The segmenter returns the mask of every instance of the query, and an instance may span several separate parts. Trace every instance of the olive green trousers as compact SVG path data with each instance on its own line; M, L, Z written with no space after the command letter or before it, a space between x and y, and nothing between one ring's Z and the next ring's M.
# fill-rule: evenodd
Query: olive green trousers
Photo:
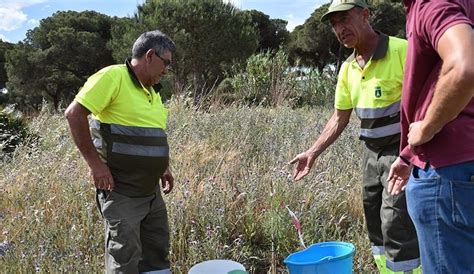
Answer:
M387 190L388 186L387 178L392 164L398 156L398 146L393 146L377 152L367 149L366 150L362 165L363 169L363 204L369 239L372 245L372 251L377 264L381 273L406 272L414 271L420 268L420 257L416 232L413 224L408 214L404 192L394 196L389 194Z
M145 197L131 198L113 191L97 190L97 200L99 208L105 220L105 240L106 250L105 254L106 268L106 273L144 273L149 272L162 274L166 274L170 273L170 263L168 259L169 247L169 231L166 207L159 190L153 195Z

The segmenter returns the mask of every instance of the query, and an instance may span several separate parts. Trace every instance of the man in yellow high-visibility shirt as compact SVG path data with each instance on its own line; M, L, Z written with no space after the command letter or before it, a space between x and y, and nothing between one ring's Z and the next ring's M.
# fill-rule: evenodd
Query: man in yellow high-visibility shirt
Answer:
M144 33L135 42L132 49L132 58L122 65L113 65L102 69L90 77L65 112L74 141L89 167L97 192L98 207L106 222L106 273L135 273L150 272L163 274L170 273L169 250L169 232L166 207L160 192L159 179L165 194L173 189L173 177L169 168L169 149L166 136L167 110L163 105L159 94L153 88L168 71L175 48L173 41L158 30ZM88 117L92 112L92 119L88 125Z
M407 45L407 41L382 34L373 30L369 23L369 11L365 0L334 0L327 13L322 16L321 21L329 20L338 39L345 47L354 49L353 54L344 62L339 73L335 99L335 112L326 125L323 131L312 147L296 156L290 163L295 164L294 179L299 180L308 174L317 157L338 138L348 123L353 109L361 121L360 139L364 141L367 148L363 162L363 203L369 238L376 263L381 273L421 273L418 243L415 230L407 211L404 192L393 196L387 191L388 184L387 179L391 164L397 159L400 137L400 102Z

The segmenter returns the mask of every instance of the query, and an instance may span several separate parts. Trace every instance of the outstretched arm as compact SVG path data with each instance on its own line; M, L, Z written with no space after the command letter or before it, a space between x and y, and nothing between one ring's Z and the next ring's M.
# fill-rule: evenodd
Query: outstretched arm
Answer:
M345 110L336 110L326 125L318 139L315 142L311 148L306 151L299 154L293 159L288 164L297 164L294 169L293 178L297 181L301 179L308 174L318 156L338 138L345 128L349 122L352 110L353 109Z

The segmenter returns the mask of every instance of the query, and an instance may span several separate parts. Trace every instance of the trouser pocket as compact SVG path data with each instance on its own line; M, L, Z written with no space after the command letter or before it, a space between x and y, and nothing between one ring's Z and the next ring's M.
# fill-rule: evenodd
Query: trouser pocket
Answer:
M107 236L107 252L113 259L116 264L115 267L116 268L124 267L130 264L136 268L140 257L141 251L141 246L138 231L125 222L121 220L107 220L108 235Z
M456 181L454 180L450 182L452 197L452 215L453 223L457 226L463 228L474 228L474 182L462 181Z

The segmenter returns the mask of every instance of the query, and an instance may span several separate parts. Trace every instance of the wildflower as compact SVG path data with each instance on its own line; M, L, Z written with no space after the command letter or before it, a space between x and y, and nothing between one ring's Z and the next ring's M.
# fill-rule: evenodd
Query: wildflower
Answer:
M298 233L299 239L301 246L306 247L303 240L302 232L301 228L301 224L295 213L292 211L290 209L287 205L286 207L289 213L292 218L292 222Z
M0 257L3 257L10 248L11 250L12 245L13 244L5 240L1 243L0 244Z

